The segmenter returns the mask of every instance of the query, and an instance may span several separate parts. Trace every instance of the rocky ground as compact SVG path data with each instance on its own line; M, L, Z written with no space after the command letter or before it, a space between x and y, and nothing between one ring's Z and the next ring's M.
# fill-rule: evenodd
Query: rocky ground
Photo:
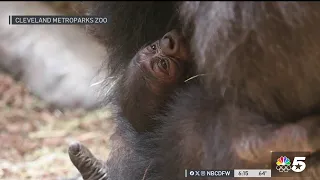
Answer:
M77 171L73 166L68 156L67 152L68 144L73 141L79 141L89 147L96 156L102 159L106 158L108 154L108 140L113 128L107 109L101 109L90 112L86 112L82 110L68 110L63 112L47 105L29 93L22 83L17 82L6 74L0 73L0 170L0 179L7 180L22 180L26 179L39 180L50 180L68 178L72 178L77 175Z

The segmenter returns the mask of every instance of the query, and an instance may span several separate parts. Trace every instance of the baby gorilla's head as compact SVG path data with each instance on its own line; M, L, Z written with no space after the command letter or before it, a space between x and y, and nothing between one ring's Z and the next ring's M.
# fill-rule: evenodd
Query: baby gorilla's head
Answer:
M155 122L150 122L150 117L159 114L166 106L168 100L172 97L175 90L182 87L185 83L184 82L191 73L193 68L188 53L188 49L182 36L177 31L173 30L164 35L161 39L141 49L132 60L122 78L121 88L121 92L119 92L120 106L126 119L132 122L133 126L139 131L140 127L144 129L148 129L146 127L153 127ZM137 114L132 113L135 109L139 109L139 112L143 111L143 113Z
M129 69L131 76L126 78L133 78L130 82L140 81L141 79L134 78L138 76L144 79L145 83L153 94L157 94L158 95L166 92L178 85L182 83L185 79L189 71L188 70L190 63L188 60L188 52L184 41L182 37L176 32L178 31L173 30L166 34L160 39L140 50L133 59Z

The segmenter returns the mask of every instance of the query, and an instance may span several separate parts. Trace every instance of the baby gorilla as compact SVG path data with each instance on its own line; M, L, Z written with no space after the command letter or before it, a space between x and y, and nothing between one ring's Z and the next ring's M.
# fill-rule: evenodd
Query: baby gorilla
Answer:
M161 124L153 118L165 112L170 100L175 97L174 94L180 88L187 88L184 80L188 77L194 75L195 69L182 36L176 31L170 31L159 40L141 49L134 57L121 78L116 89L119 90L116 101L120 109L116 120L128 120L136 132L141 133L153 131L154 128ZM318 117L308 117L295 124L288 124L284 125L276 124L271 125L265 118L240 108L226 105L224 108L226 113L232 113L238 118L241 125L234 130L235 138L233 144L234 152L242 159L254 164L263 162L267 163L270 159L270 151L308 151L313 152L319 149L319 131L315 132L310 131L314 126L318 126ZM107 179L106 164L102 161L95 158L86 147L77 142L69 147L69 155L71 160L83 176L84 180L89 179L93 180L98 179ZM121 134L116 131L113 137L122 139ZM251 126L250 131L242 132L241 129L246 129ZM235 134L240 131L241 135ZM197 83L194 80L190 83Z
M115 87L118 91L117 100L120 110L119 114L129 121L137 132L149 131L159 124L155 121L149 121L155 116L166 111L166 106L170 100L174 97L174 92L181 88L185 87L185 81L190 74L192 74L192 64L189 58L186 44L183 37L176 30L172 30L164 35L161 39L143 48L136 54L120 79L120 83L117 83L119 87Z

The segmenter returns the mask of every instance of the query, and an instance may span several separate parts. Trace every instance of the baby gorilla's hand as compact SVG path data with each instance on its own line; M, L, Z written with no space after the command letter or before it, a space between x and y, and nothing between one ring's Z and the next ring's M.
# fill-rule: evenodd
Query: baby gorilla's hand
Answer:
M68 150L69 156L71 160L74 165L78 170L82 176L84 180L107 180L106 174L107 175L105 163L102 161L93 156L89 149L87 148L83 145L78 142L75 142L70 145Z

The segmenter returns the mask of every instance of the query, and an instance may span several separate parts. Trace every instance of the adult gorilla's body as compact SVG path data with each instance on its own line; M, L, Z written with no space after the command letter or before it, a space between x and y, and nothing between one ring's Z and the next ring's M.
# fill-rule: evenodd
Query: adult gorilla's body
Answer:
M256 131L254 123L241 114L246 110L268 118L270 122L268 126L293 123L317 110L320 100L319 72L320 58L320 38L318 20L320 20L320 5L315 3L279 2L185 2L181 4L180 16L186 31L185 37L191 37L191 48L198 66L198 72L206 75L200 77L201 83L190 87L177 94L176 101L172 103L170 111L162 117L157 117L162 123L155 132L139 133L134 130L126 119L121 119L121 113L118 117L117 129L113 138L114 144L112 148L111 157L106 165L107 175L110 179L184 179L184 169L188 168L203 169L221 169L248 168L254 165L237 158L233 143L243 137L249 139ZM146 41L156 39L167 31L165 22L170 22L172 14L163 9L172 9L172 4L156 2L123 2L119 3L106 2L106 6L100 9L111 14L112 22L106 30L107 44L111 47L117 47L107 63L111 70L111 76L116 75L129 63L131 57ZM315 168L312 175L313 179L318 179L320 171ZM257 132L261 136L268 136L263 132ZM114 15L115 10L122 15ZM115 17L124 19L117 21ZM124 52L127 56L119 56ZM228 107L223 106L228 103Z

